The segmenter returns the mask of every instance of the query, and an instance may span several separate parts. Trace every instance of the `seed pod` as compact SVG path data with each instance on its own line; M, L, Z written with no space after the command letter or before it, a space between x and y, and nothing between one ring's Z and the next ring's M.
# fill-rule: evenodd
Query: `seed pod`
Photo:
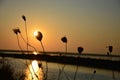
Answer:
M79 47L77 48L79 53L82 53L83 49L84 51L83 47Z
M67 38L65 37L63 37L61 38L62 42L67 43Z
M41 32L38 32L38 35L35 37L40 41L41 41L43 36Z

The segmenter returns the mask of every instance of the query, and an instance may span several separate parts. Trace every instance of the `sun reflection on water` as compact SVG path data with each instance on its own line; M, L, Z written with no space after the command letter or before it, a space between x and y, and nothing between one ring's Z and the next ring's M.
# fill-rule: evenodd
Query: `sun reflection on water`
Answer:
M25 80L43 80L43 73L42 68L38 66L38 62L35 60L33 60L26 70L26 76Z
M35 55L39 54L35 51L32 53Z

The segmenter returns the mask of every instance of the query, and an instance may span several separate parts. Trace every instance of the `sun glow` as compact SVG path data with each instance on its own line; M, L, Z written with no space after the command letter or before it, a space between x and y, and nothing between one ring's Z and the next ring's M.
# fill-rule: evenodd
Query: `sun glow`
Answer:
M37 36L38 35L38 31L35 31L34 34L34 36Z

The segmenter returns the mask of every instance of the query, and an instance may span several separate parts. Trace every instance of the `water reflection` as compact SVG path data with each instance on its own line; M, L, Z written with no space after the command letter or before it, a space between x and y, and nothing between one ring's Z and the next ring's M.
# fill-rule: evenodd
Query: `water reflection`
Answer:
M41 67L39 67L38 62L35 60L33 60L26 70L26 74L25 72L26 76L25 80L43 80L43 72Z

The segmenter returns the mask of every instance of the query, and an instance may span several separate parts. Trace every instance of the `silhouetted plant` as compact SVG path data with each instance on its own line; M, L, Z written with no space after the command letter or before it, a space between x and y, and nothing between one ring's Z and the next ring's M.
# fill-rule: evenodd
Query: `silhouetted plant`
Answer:
M78 65L76 65L76 71L75 69L74 79L72 80L76 80L77 73L78 69ZM84 49L82 48L84 47L78 47L77 49L79 53L80 55ZM76 63L79 63L79 60L80 56L78 54L78 62Z
M113 47L111 46L109 46L109 52L111 53L113 51Z
M13 30L16 35L19 33L21 33L21 32L19 28L16 28L14 29Z
M65 43L66 43L66 54L67 52L67 44L68 40L67 42L67 37L65 36L61 38L61 41Z
M78 47L77 49L79 53L82 53L83 49L84 51L83 47Z
M62 42L67 43L67 37L63 37L61 38Z
M113 46L108 46L105 48L108 48L109 52L107 52L108 57L110 54L110 52L111 54L113 50Z
M38 31L36 36L37 40L41 41L43 36L41 32Z
M43 49L44 54L45 52L44 47L42 41L43 36L41 32L39 31L38 31L36 36L35 34L36 39L39 40Z
M107 46L107 47L109 51L109 52L107 52L108 57L110 54L111 52L112 54L113 48L113 46ZM113 80L116 80L114 70L112 70L112 76ZM112 56L111 59L112 61Z
M28 32L27 27L26 18L23 14L22 16L22 20L23 19L25 23L25 27L26 39L27 43L29 42L28 39ZM27 52L28 50L28 44L25 45L27 45Z
M58 80L60 80L60 79L62 72L64 72L66 79L69 80L69 79L66 73L64 71L65 65L64 63L61 69L59 68ZM65 36L61 38L61 41L66 44L66 54L67 52L67 44L68 40L67 42L67 37ZM61 56L61 55L60 54L60 56Z
M23 14L22 17L25 22L26 20L26 18Z
M39 42L40 40L41 45L43 49L43 53L45 54L45 51L42 41L43 36L41 32L39 31L38 30L37 35L35 35L36 38ZM44 80L47 80L48 72L48 64L46 60L46 71L44 75ZM43 64L39 65L40 66Z

